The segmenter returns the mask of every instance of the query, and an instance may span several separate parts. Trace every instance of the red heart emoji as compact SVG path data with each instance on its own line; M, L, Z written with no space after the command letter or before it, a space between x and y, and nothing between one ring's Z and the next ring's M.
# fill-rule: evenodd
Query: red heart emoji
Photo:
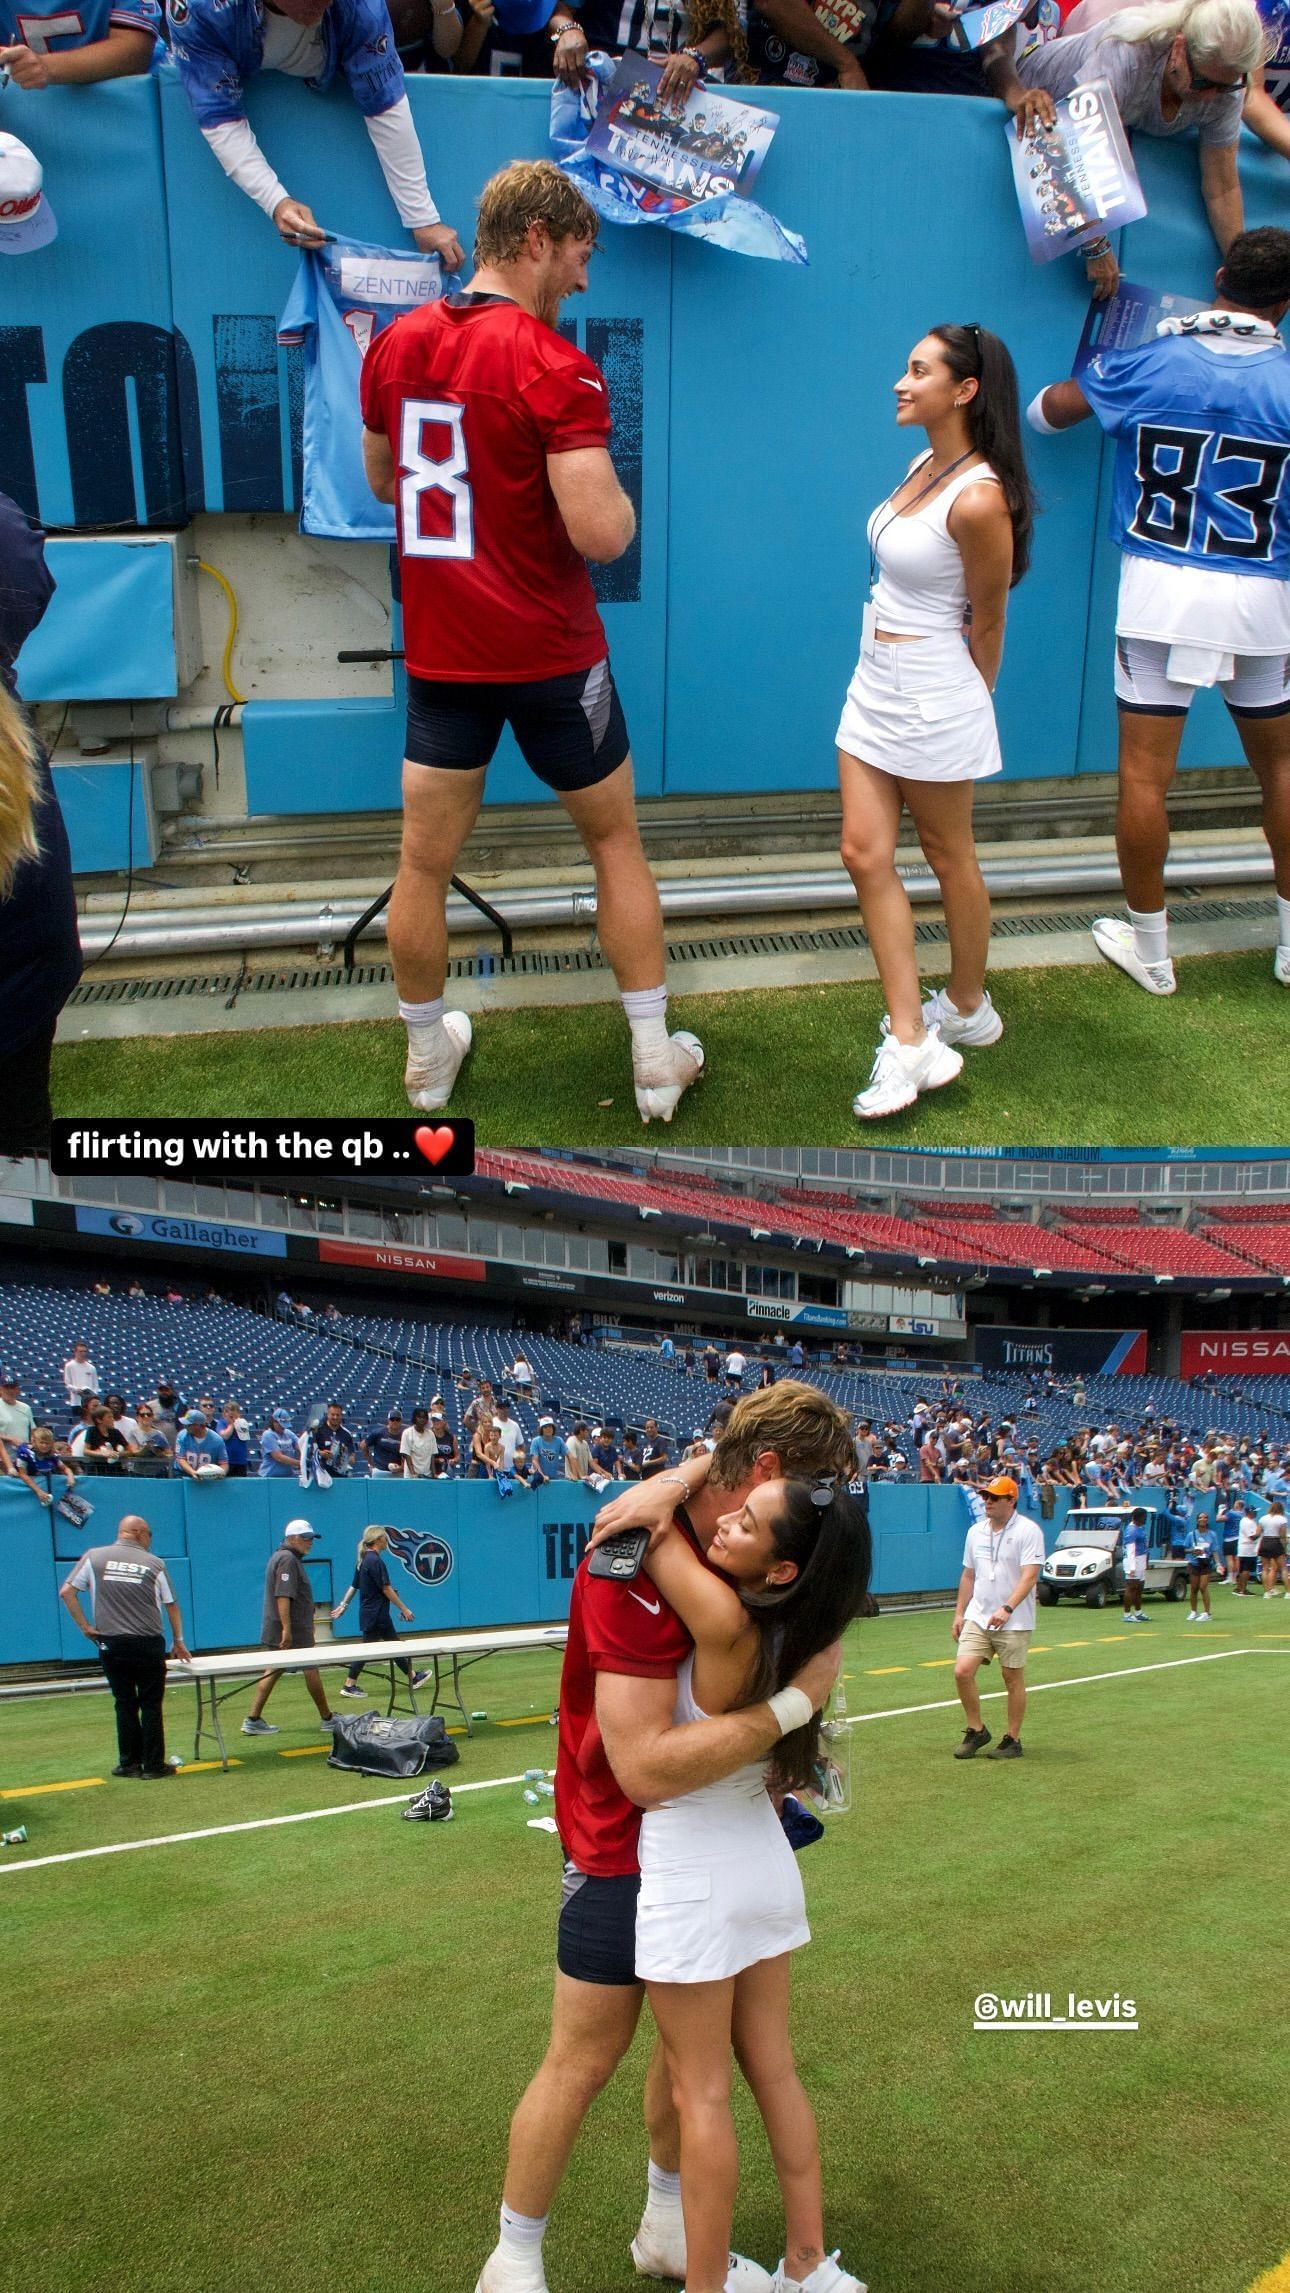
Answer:
M433 1166L437 1166L452 1149L455 1143L455 1132L452 1126L444 1124L433 1128L428 1125L419 1125L414 1133L414 1143L425 1159Z

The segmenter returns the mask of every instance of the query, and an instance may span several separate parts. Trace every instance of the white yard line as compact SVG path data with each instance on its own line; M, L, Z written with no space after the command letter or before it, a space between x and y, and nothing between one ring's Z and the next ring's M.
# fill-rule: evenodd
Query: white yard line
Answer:
M388 1806L411 1795L401 1792L371 1799L291 1814L112 1844L0 1864L0 1878L51 1866L308 1822ZM1260 1653L1290 1655L1290 1649L1243 1648L1221 1651L1063 1680L1027 1684L1028 1695L1173 1669L1187 1668ZM848 1715L849 1726L949 1709L961 1709L957 1697L870 1713ZM524 1782L522 1774L451 1785L454 1794L513 1787ZM1004 1690L983 1694L981 1701L1003 1700Z

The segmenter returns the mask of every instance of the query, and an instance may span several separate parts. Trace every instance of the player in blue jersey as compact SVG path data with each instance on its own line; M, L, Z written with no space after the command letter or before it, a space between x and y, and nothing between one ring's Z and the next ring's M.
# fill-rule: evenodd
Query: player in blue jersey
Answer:
M259 205L285 239L321 246L326 235L307 204L291 196L264 156L246 117L245 84L262 69L279 70L322 92L343 76L359 107L399 217L422 252L437 254L449 272L459 269L465 257L454 229L443 222L429 191L386 0L262 0L169 0L171 54L200 130L227 175Z
M1123 553L1116 622L1116 683L1120 731L1116 839L1130 919L1100 918L1092 928L1099 950L1151 994L1170 995L1176 986L1168 951L1164 880L1169 834L1166 805L1188 709L1198 688L1217 685L1232 715L1244 752L1262 787L1262 825L1272 853L1279 915L1275 979L1290 987L1290 357L1276 330L1290 306L1290 230L1263 227L1236 237L1220 270L1212 309L1162 322L1156 339L1133 350L1098 353L1081 376L1042 389L1028 412L1039 431L1064 430L1093 414L1117 442L1110 532Z
M153 62L163 21L158 0L78 0L75 6L62 5L62 0L0 0L0 73L7 72L15 86L33 90L52 85L83 84L149 72Z

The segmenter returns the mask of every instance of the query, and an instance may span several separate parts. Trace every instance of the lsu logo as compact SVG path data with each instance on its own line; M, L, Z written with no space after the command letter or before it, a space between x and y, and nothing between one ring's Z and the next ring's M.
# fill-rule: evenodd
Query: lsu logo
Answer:
M390 1551L398 1557L408 1571L422 1583L433 1586L444 1583L453 1571L453 1553L445 1542L437 1536L386 1525L385 1531Z

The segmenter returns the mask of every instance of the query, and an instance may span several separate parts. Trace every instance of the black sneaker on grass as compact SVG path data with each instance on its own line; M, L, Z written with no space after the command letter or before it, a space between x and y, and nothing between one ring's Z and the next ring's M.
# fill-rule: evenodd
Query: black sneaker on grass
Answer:
M1023 1747L1019 1739L1005 1733L994 1750L989 1753L988 1757L993 1760L1004 1759L1015 1759L1023 1756Z
M953 1755L956 1759L969 1760L992 1741L991 1733L986 1727L976 1729L968 1728Z
M403 1819L412 1821L439 1822L452 1820L454 1814L449 1789L436 1779L403 1810Z

